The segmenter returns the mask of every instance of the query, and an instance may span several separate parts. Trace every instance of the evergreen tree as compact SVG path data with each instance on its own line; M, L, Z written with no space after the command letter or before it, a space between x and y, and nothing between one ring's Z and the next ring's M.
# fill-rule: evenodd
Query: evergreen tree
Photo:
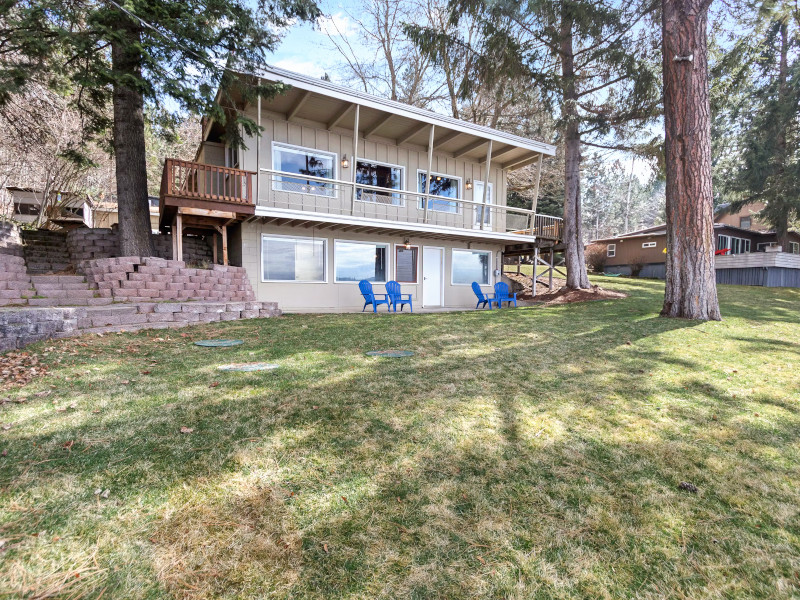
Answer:
M252 4L243 0L91 0L83 3L64 0L0 0L0 105L23 91L34 77L46 82L51 88L70 91L83 118L86 139L105 136L109 131L116 162L116 176L122 253L128 255L152 255L148 204L144 112L146 104L211 116L227 126L229 144L241 145L243 132L250 136L259 133L255 122L234 110L237 97L271 96L282 88L278 85L244 86L235 73L253 70L279 40L279 32L295 19L314 19L320 14L314 0L258 0Z
M580 186L581 147L585 144L602 147L628 148L642 127L657 116L660 104L655 50L648 22L657 4L650 0L530 0L524 2L506 1L450 0L451 19L455 27L464 14L480 23L479 33L469 45L468 52L473 58L460 86L461 95L468 95L475 86L493 86L499 77L525 78L529 87L538 91L558 120L558 128L564 148L564 206L567 282L569 288L589 288L585 262ZM437 31L419 26L408 26L409 34L439 61L444 47L464 47L465 41L447 31Z
M750 203L761 202L766 205L757 218L775 228L778 243L787 249L789 228L800 216L800 12L795 4L784 0L769 0L748 4L744 13L737 21L734 43L730 51L723 54L714 70L716 77L712 90L715 113L715 175L723 193L722 197L731 202L731 210L737 211Z

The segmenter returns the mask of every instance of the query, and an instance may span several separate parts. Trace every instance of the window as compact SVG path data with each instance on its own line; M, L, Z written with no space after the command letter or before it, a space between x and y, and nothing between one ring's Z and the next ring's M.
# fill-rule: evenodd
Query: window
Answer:
M657 245L657 243L655 242L646 242L642 244L642 248L655 248Z
M608 244L607 247L607 257L615 257L616 253L616 244Z
M460 187L460 178L434 173L430 173L430 194L433 195L457 199L461 198ZM458 213L461 205L457 202L450 202L445 200L431 199L428 205L428 209L441 212ZM425 193L426 189L426 175L425 171L418 171L418 192ZM424 204L421 199L419 203L420 208L424 208Z
M751 229L752 224L752 220L751 217L741 217L740 220L740 228L745 229Z
M478 282L481 285L490 285L491 255L491 251L462 250L452 249L452 285L470 285L474 282Z
M718 235L717 239L716 250L730 250L730 255L738 254L749 253L751 249L751 240L724 235Z
M419 248L416 246L411 246L407 248L403 245L397 245L395 259L395 280L401 283L409 283L414 284L418 283L418 264Z
M474 184L473 200L479 203L483 203L484 193L483 181L475 181ZM473 209L475 213L474 224L476 228L480 228L481 218L481 206L473 205ZM484 215L483 216L484 227L490 226L492 210L484 207L483 210ZM488 189L487 205L493 204L493 185L490 181Z
M775 242L769 242L765 243L758 243L756 247L758 252L765 252L767 247L773 247L777 245L777 243Z
M326 258L327 240L316 238L283 236L277 235L262 235L262 281L326 282Z
M790 253L795 254L800 254L800 243L796 242L790 242L789 247L790 245L790 250L789 248Z
M336 175L335 167L337 158L335 154L316 150L273 143L273 170L326 179L335 179ZM307 179L282 176L276 176L273 186L273 190L280 191L295 192L333 197L336 192L333 184Z
M356 175L356 184L384 188L391 190L402 190L404 186L404 169L399 166L359 160L357 164ZM404 200L400 194L387 194L371 190L363 190L357 187L356 198L361 201L404 206Z
M383 283L387 282L389 244L379 243L344 241L336 240L335 245L335 282L357 282L365 280L375 283Z

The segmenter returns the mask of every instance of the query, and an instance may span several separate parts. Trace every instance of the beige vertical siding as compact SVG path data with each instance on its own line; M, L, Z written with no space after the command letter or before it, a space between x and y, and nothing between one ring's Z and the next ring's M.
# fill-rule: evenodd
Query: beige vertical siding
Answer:
M283 310L330 311L352 309L360 309L364 304L356 283L334 283L334 240L347 240L390 243L388 279L395 279L395 245L404 243L403 237L398 234L374 235L364 235L341 233L327 229L318 232L315 228L297 228L268 225L255 222L241 225L242 264L246 270L259 301L276 301ZM261 282L261 234L271 234L323 238L327 240L327 283ZM422 255L425 246L443 247L444 251L445 265L443 276L444 282L444 305L450 307L467 307L475 305L475 297L469 285L452 285L451 280L453 249L467 249L467 243L439 240L427 238L422 239L411 236L409 242L420 247L418 284L402 284L403 292L413 294L415 308L422 308ZM472 250L492 250L492 274L491 283L495 283L494 270L499 268L502 245L472 242ZM376 292L384 293L384 284L374 284ZM485 286L483 291L490 292L492 286Z

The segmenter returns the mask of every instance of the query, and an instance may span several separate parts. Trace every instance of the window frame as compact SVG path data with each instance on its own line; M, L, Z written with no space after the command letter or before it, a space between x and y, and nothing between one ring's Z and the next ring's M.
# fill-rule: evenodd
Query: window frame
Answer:
M750 216L744 216L739 218L739 225L741 229L750 230L752 229L752 217ZM745 221L747 222L747 226L746 227L744 223Z
M606 254L607 258L612 258L616 257L616 245L618 244L607 244Z
M384 285L390 280L389 277L392 268L391 251L392 244L388 242L376 242L359 240L341 239L335 238L333 245L333 282L337 284L353 284L358 285L360 281L340 281L337 276L337 257L338 253L336 247L338 243L345 243L378 246L386 246L386 257L387 263L385 266L386 277L385 281L377 281L369 282L375 285Z
M392 194L397 194L399 203L393 203L387 206L405 207L406 203L406 194L402 193L407 191L407 168L403 165L368 159L363 157L358 157L355 161L354 169L357 171L359 161L360 162L393 168L399 168L401 171L401 186L399 190L392 190ZM355 201L375 205L381 205L378 203L360 199L357 192ZM360 190L357 186L355 190ZM389 190L390 188L382 188Z
M281 234L261 233L260 256L260 279L261 283L277 283L300 284L327 284L329 280L328 273L329 268L328 239L323 237L318 237L300 236ZM323 260L323 281L313 280L298 280L264 279L264 252L263 243L265 238L279 238L297 240L303 240L322 241L324 257Z
M272 170L276 172L283 172L276 168L277 149L289 150L298 153L315 153L332 157L332 172L330 194L320 193L309 191L295 191L283 189L278 185L283 182L283 177L290 177L274 173L271 184L271 190L277 192L316 196L328 198L338 198L338 160L338 153L272 140L271 145L271 160ZM293 178L301 179L304 175L296 173Z
M416 281L412 282L406 281L402 281L398 278L397 269L397 256L398 250L402 249L405 250L406 248L405 244L394 244L395 251L394 260L394 280L401 284L416 285L420 284L421 255L422 256L420 245L414 244L410 244L410 249L416 249L417 253L417 259L415 273L415 277Z
M431 212L447 214L454 214L459 215L463 214L463 189L463 178L459 176L431 171L429 173L423 169L417 169L417 173L415 190L419 195L418 210L425 210L425 203L428 199L424 197L424 191L419 192L419 174L427 175L438 176L458 181L458 196L454 199L447 199L451 202L456 203L457 211L444 211L435 209L432 206L427 209ZM448 200L442 200L443 197L436 197L431 202L444 202Z
M480 229L481 226L479 213L482 205L483 205L481 193L481 200L477 200L477 187L479 183L482 187L485 183L481 180L473 180L473 202L479 202L479 204L471 204L474 213L473 224L473 229ZM493 182L488 183L489 188L488 201L484 206L491 207L496 206L494 200L494 189ZM492 228L492 211L490 207L488 217L488 221L484 223L484 231L487 227Z
M494 254L492 250L486 250L462 248L451 248L450 276L450 284L453 286L471 286L473 282L465 283L458 283L454 282L454 274L455 254L460 252L463 253L476 253L489 254L488 284L478 282L480 287L493 287L494 283Z
M794 242L790 241L789 244L789 249L790 247L789 253L792 254L800 254L800 242Z
M642 248L656 248L657 246L657 242L653 241L651 242L643 242L642 244Z

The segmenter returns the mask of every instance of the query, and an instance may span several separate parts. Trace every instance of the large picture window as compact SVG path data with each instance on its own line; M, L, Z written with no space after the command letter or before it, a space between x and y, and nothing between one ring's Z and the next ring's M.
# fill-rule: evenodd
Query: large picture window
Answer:
M403 190L404 170L401 166L358 160L356 174L356 184L382 188L389 190ZM400 193L384 193L374 190L363 190L357 187L356 198L361 201L401 206L405 203Z
M395 280L400 283L407 283L414 284L418 283L418 264L419 248L416 246L404 246L396 245L395 264Z
M717 245L716 250L723 250L728 249L732 255L749 253L751 249L751 240L747 239L723 235L719 235L717 239Z
M387 282L389 244L381 243L342 241L338 239L335 243L334 260L335 282L357 282L365 280L375 283L383 283Z
M273 143L273 170L324 179L336 179L336 154L312 149ZM328 196L333 197L337 193L333 184L315 180L277 175L273 184L273 190Z
M327 243L326 239L270 235L262 235L262 281L326 282L326 257Z
M430 173L430 195L456 199L461 199L461 182L460 178L434 173ZM460 204L457 202L451 202L446 200L434 199L430 199L428 206L429 210L453 213L458 213ZM418 193L426 193L426 173L423 171L418 171ZM424 208L424 202L420 201L419 206Z
M452 249L452 284L457 285L471 285L472 282L477 282L481 285L490 285L491 281L490 277L491 271L491 251L463 250Z

